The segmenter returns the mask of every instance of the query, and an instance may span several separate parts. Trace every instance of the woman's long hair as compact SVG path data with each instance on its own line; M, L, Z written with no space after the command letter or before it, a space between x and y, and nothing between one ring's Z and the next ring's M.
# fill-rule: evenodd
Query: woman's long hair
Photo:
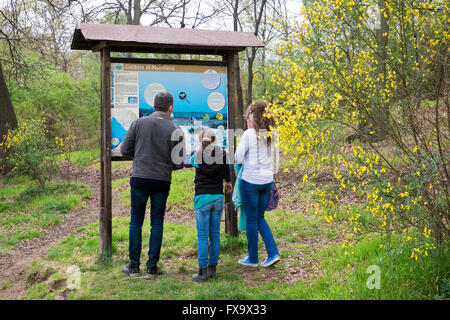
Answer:
M246 114L247 118L248 117L253 114L253 124L256 131L259 134L262 129L266 134L271 131L271 130L275 125L275 120L273 116L267 113L267 106L266 102L262 100L259 100L248 106ZM271 141L271 136L267 134L267 145L270 145Z

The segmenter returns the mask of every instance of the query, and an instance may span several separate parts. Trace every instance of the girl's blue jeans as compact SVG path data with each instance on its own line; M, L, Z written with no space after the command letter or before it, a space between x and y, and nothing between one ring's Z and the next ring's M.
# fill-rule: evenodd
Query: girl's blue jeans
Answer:
M220 224L224 205L223 198L221 198L210 202L195 210L197 230L198 246L198 260L199 268L205 268L209 265L214 265L215 267L218 263L220 250ZM209 250L207 249L209 244Z
M259 263L258 252L258 232L260 233L265 244L268 257L272 258L280 253L279 252L272 233L271 230L264 217L265 211L273 186L273 182L266 184L259 185L250 183L244 180L241 180L240 187L241 199L243 208L246 215L246 231L248 243L248 258L251 263Z

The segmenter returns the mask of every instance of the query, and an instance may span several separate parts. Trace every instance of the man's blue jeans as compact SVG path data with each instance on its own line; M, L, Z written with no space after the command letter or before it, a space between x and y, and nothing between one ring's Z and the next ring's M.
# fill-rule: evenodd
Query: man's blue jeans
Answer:
M259 263L258 252L258 232L260 233L265 244L268 257L271 258L279 254L278 249L273 236L271 230L264 217L265 210L274 184L270 183L261 185L253 184L241 179L240 189L242 205L246 216L246 232L248 243L248 258L251 263Z
M196 220L198 240L198 258L199 268L205 268L209 265L214 265L215 267L218 263L220 250L220 226L222 214L224 206L223 198L209 202L195 211L196 215ZM209 258L208 255L208 239L209 241Z
M150 213L151 219L151 231L149 241L149 246L147 268L155 268L159 259L163 233L163 226L166 203L169 192L151 192L131 187L131 217L129 231L129 256L132 267L139 267L140 263L140 258L142 246L142 227L145 216L146 207L149 196L151 200L151 209Z

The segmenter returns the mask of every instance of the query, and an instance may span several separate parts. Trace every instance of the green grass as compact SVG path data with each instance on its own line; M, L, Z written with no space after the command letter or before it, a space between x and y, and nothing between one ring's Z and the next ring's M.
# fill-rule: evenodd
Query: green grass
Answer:
M85 150L78 150L62 154L58 156L59 159L63 159L67 160L76 166L82 169L85 169L90 166L94 165L98 170L100 167L100 150L97 148L93 149ZM132 163L131 161L112 161L112 168L130 168Z
M102 264L97 262L98 246L98 223L91 224L78 230L78 234L67 237L49 251L45 262L67 265L79 265L82 273L81 284L82 289L71 292L66 298L73 299L133 299L209 299L212 295L217 299L235 299L247 297L238 279L224 282L212 281L212 287L204 287L191 281L190 277L197 267L195 226L174 224L166 224L160 260L165 262L162 269L167 273L154 281L142 279L130 279L124 276L121 269L126 262L128 243L128 218L113 219L113 249L115 256L111 264ZM223 267L228 269L235 259L228 257L228 252L235 254L240 253L244 249L242 237L238 239L230 239L222 235L224 258ZM47 285L37 284L29 293L28 298L43 298L49 291ZM149 233L149 225L144 223L143 237L148 239ZM148 249L148 244L144 243L142 257L143 264L145 264L145 253ZM225 274L224 278L228 278Z
M177 171L172 174L172 180L170 193L167 202L168 206L175 206L179 208L184 209L191 210L193 206L194 188L194 184L193 180L195 175L195 169L182 169L184 170Z
M98 223L90 224L77 230L76 234L68 236L50 249L44 261L45 264L62 266L66 268L71 265L78 265L82 273L81 289L72 291L67 295L68 299L229 299L283 299L282 292L272 285L272 281L282 282L289 267L287 263L280 263L277 268L250 270L237 264L237 260L247 254L247 242L245 233L240 233L238 238L227 237L224 232L222 223L221 238L221 255L218 270L221 279L202 284L193 283L191 277L198 269L196 229L194 225L165 223L161 254L161 267L165 271L164 275L152 281L144 279L130 279L121 273L121 269L128 260L128 230L129 218L113 218L113 250L114 256L111 263L105 264L100 262L98 255ZM288 222L276 226L278 220L289 220L299 227L299 231L308 229L308 224L315 225L321 229L317 224L318 219L311 217L311 223L307 218L299 217L287 211L275 210L267 217L275 230L283 230L287 228ZM29 292L28 298L53 298L53 292L48 285L40 283L32 286ZM280 247L280 253L284 259L295 258L298 249ZM149 242L143 241L141 264L144 269ZM148 221L143 225L143 239L148 239L150 229ZM264 259L266 255L263 242L259 241L260 258ZM281 242L286 242L284 235L276 239ZM318 234L313 232L305 235L314 237ZM281 288L286 288L287 284L280 283Z
M100 150L96 148L97 149L85 150L79 150L70 152L59 156L59 158L68 160L69 161L75 165L81 168L85 168L92 164L96 162L100 159Z
M167 205L168 209L174 207L186 210L192 210L194 193L194 185L193 181L195 174L195 169L184 169L179 171L175 171L172 175L172 179L169 196L167 200ZM125 177L112 182L112 188L116 191L123 189L123 190L119 198L121 205L128 207L130 206L130 194L129 177Z
M39 188L35 182L20 178L20 179L7 182L3 181L3 185L0 191L0 252L6 252L15 246L22 240L29 240L43 236L45 230L62 222L65 214L77 206L81 201L90 197L91 191L87 186L79 184L69 183L49 183L43 188Z
M25 299L55 299L62 296L67 299L217 299L230 300L271 299L449 299L449 271L448 244L427 257L422 256L418 262L409 259L410 251L399 238L383 239L374 235L368 235L352 247L350 256L340 245L340 231L335 225L324 222L323 218L307 212L276 209L265 214L278 244L282 261L274 268L252 270L239 265L236 260L247 255L247 238L242 231L237 238L228 237L221 229L221 253L218 269L219 279L197 284L191 280L191 275L197 272L197 244L195 224L165 223L160 265L166 274L155 279L129 278L122 273L122 268L128 261L128 230L129 218L113 218L113 259L106 264L99 257L98 222L84 226L54 245L43 259L32 264L26 277L29 288ZM19 240L41 236L45 228L55 226L66 212L70 210L88 194L88 190L73 184L49 185L48 190L37 190L35 185L27 179L9 181L0 191L0 249L13 247ZM193 179L195 170L174 171L168 205L171 210L192 210L192 200L194 193ZM56 285L64 282L67 277L66 268L76 265L81 270L81 288L77 290L66 290L65 286ZM129 208L130 202L129 178L125 177L112 182L113 192L121 192L119 203ZM289 197L281 200L291 204L310 202L310 182L293 190ZM367 282L369 276L368 267L374 265L380 268L380 289L368 289ZM141 264L144 273L150 227L147 219L143 227L143 246ZM344 210L335 209L337 224L345 223ZM261 261L266 256L264 245L260 238L259 251ZM351 204L356 211L359 205ZM129 166L121 162L118 166ZM297 274L290 272L301 269Z
M122 273L121 269L128 261L128 228L129 218L113 218L113 260L109 263L101 263L98 257L98 223L90 224L78 230L76 234L68 236L52 248L42 263L46 265L57 265L64 268L74 264L81 269L81 289L69 291L65 298L70 299L211 299L237 300L258 299L435 299L445 290L449 277L448 248L438 254L425 257L418 263L409 259L409 251L401 247L399 239L392 239L388 242L372 235L353 245L351 256L346 256L339 243L319 244L314 247L314 241L323 238L330 225L322 222L318 217L281 210L273 210L266 215L279 246L282 261L274 268L252 270L239 265L236 261L247 254L247 242L244 232L237 238L226 237L223 228L221 234L221 254L218 268L219 279L200 284L192 281L190 276L197 271L196 231L194 225L165 223L160 265L166 274L155 279L129 278ZM304 267L307 262L297 259L302 256L315 266L320 275L307 280L288 281L287 276L292 268ZM27 298L52 299L65 289L53 290L48 281L32 285ZM381 282L380 289L368 289L367 284L367 268L373 264L380 268ZM145 269L148 242L143 240L141 263ZM147 220L143 228L143 239L149 239L149 225ZM259 241L259 253L262 260L265 256L264 244Z
M326 258L320 263L325 275L316 283L311 286L309 290L315 294L308 296L320 299L380 299L384 300L405 299L434 299L449 298L449 293L441 292L448 284L449 278L448 245L446 245L427 257L423 256L418 262L409 259L410 249L401 245L400 237L387 241L374 236L368 237L357 243L352 249L353 254L346 256L343 248L337 247L324 249L318 254ZM367 286L368 277L374 273L369 269L370 265L378 267L380 272L380 289L371 289Z

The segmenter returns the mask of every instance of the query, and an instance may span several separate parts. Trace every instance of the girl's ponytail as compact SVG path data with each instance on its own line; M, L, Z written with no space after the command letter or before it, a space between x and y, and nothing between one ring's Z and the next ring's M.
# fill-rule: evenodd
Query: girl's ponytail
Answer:
M216 136L213 130L208 128L209 129L206 129L202 130L199 136L200 143L201 145L201 149L204 150L208 147L207 146L211 144L216 142Z

